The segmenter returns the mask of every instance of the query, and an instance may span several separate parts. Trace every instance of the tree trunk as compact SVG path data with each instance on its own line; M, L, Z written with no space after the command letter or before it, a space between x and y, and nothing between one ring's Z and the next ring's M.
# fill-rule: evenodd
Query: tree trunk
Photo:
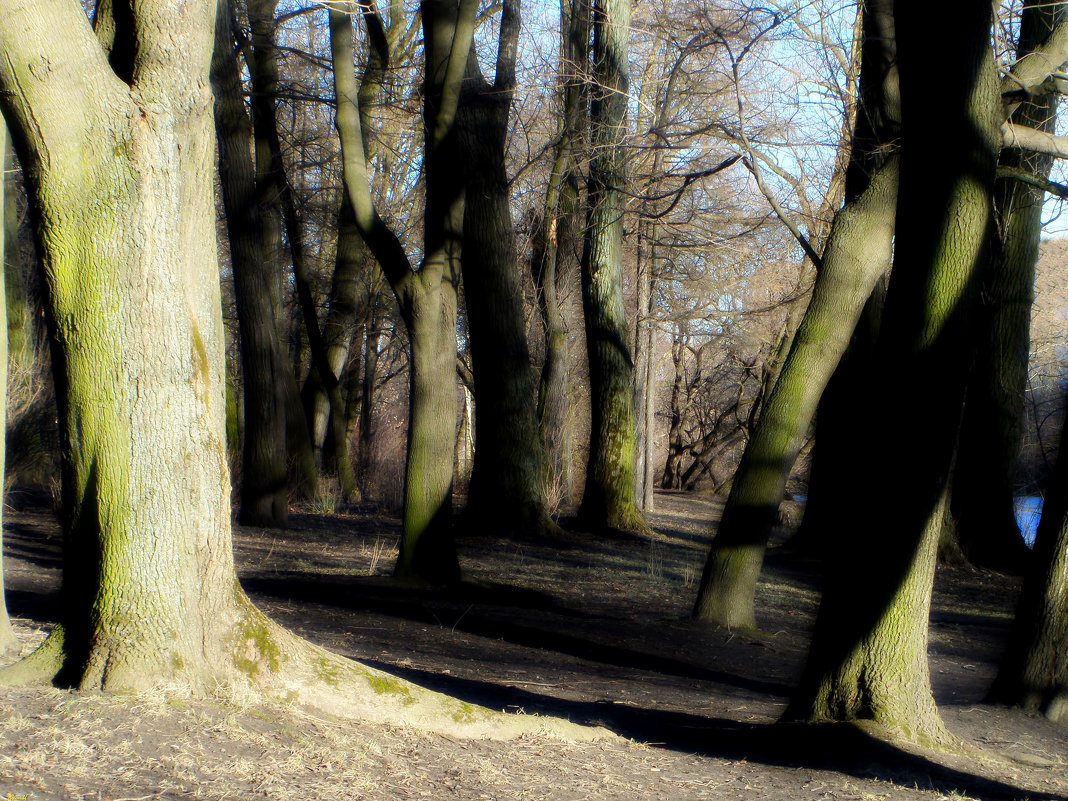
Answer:
M13 187L8 187L7 172L12 166L12 152L6 126L0 119L0 213L4 218L0 223L0 257L4 262L0 267L0 387L7 388L8 339L6 292L4 274L9 255L16 252L17 242L6 242L8 203ZM2 533L2 510L4 493L0 489L0 657L19 651L19 644L14 634L7 611L3 577ZM0 481L5 478L6 437L0 435ZM0 411L0 432L6 432L6 403ZM6 487L6 481L0 486Z
M286 526L288 518L288 500L283 372L288 370L277 337L278 327L269 287L272 277L265 253L255 170L251 152L252 129L242 97L240 72L230 26L231 13L227 0L218 0L212 70L220 179L226 218L240 334L244 396L244 425L239 519L242 524L263 527Z
M594 151L589 171L587 228L582 259L583 294L591 390L591 437L585 489L578 516L588 528L649 531L635 500L635 416L632 377L633 364L623 294L622 245L624 205L621 189L626 183L625 149L626 119L629 90L628 47L631 0L598 0L594 7L593 87L591 113L591 135Z
M1016 523L1014 507L1015 476L1022 436L1024 402L1030 344L1030 324L1035 270L1042 224L1043 190L1010 178L998 180L995 198L999 237L983 292L983 320L961 434L951 505L955 528L961 547L971 562L996 569L1023 572L1030 555ZM1063 4L1027 0L1022 12L1016 58L1022 58L1044 42L1063 15ZM1016 108L1011 121L1052 133L1056 125L1057 97L1054 92L1031 97ZM1000 158L1000 166L1047 178L1054 158L1017 149L1004 149Z
M63 685L109 689L139 688L175 679L204 690L212 681L275 669L266 624L236 585L230 542L230 490L226 459L223 337L214 228L212 112L208 76L214 8L211 3L180 9L165 1L140 4L135 19L139 45L128 86L111 70L79 7L55 3L23 4L0 2L0 32L5 58L0 60L0 100L25 170L42 265L60 415L63 489L64 559L63 602L55 631L36 653L4 674L6 681L52 675ZM189 27L159 46L177 18ZM25 65L50 63L48 81Z
M544 454L538 423L518 264L516 258L505 157L509 115L515 82L515 60L520 23L518 3L506 0L502 12L496 72L492 85L485 80L475 58L470 59L459 115L460 145L468 171L464 209L463 271L474 379L476 448L466 515L468 523L480 530L539 536L556 530L546 510Z
M897 159L891 157L874 177L868 190L837 214L810 302L780 374L753 429L736 474L705 567L693 617L713 624L755 629L754 597L767 543L777 519L786 484L813 417L821 395L848 344L868 296L889 262L897 197Z
M1032 711L1040 709L1056 722L1068 722L1068 661L1063 657L1068 651L1068 426L1062 432L1058 459L1047 490L1035 543L1031 570L1026 577L1007 645L989 697L993 701L1021 706Z
M947 483L964 396L970 328L969 312L976 296L992 220L992 190L999 138L997 82L990 46L991 7L954 2L920 9L907 3L895 3L903 126L895 260L876 355L854 403L861 421L853 435L867 447L841 491L839 514L844 523L835 533L821 606L802 683L787 712L788 719L851 720L870 717L912 740L947 741L931 692L927 658L927 632L934 567ZM919 122L937 118L951 148L934 149ZM895 487L893 500L871 514L871 494ZM929 75L940 74L945 92L930 93Z
M540 220L535 232L534 253L534 274L545 330L545 358L539 383L537 411L546 453L547 479L559 499L570 499L573 493L571 457L572 432L568 338L568 330L563 311L562 298L581 261L580 179L578 161L586 131L588 86L577 66L586 62L590 27L590 8L586 0L560 0L561 28L559 76L563 108L560 118L559 139Z
M409 423L402 538L395 576L436 583L458 580L459 568L452 537L452 486L458 401L455 372L456 340L455 329L463 218L463 165L458 157L455 122L464 71L473 38L476 2L465 0L457 7L446 0L428 0L420 9L424 35L424 121L426 133L424 167L426 193L423 256L419 270L414 272L401 242L379 216L371 195L353 64L352 22L349 16L331 8L331 45L338 110L336 122L342 147L345 183L360 232L393 288L409 335L410 363ZM381 39L381 22L370 8L363 17L374 33L371 40Z
M275 11L277 0L248 0L247 10L252 36L252 47L246 50L252 92L250 102L252 112L258 195L268 291L277 322L283 320L282 295L285 244L283 231L288 240L295 276L299 282L302 253L302 239L282 161L276 114L279 78L278 74ZM317 475L314 453L295 371L286 369L278 374L286 410L286 441L289 466L294 492L307 499L315 495Z

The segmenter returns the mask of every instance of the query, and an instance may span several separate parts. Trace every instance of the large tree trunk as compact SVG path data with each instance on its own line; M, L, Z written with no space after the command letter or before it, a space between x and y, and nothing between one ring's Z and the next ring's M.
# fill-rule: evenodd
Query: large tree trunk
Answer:
M215 121L218 140L220 181L226 217L239 326L244 395L244 422L241 481L240 522L254 526L285 526L288 518L288 503L285 399L282 373L288 370L277 337L278 328L270 290L271 276L265 252L255 169L251 153L252 129L242 96L240 72L230 26L231 14L228 0L219 0L211 80L215 97Z
M0 217L0 257L4 262L0 267L0 385L6 392L7 386L8 339L6 291L4 280L5 269L9 256L17 247L17 243L7 243L6 236L8 230L7 217L9 201L13 187L8 186L7 173L12 163L12 152L5 124L0 119ZM3 539L2 522L0 524L0 656L19 651L19 645L12 628L7 610L4 589L2 543ZM6 445L6 402L0 412L0 479L4 478ZM3 494L0 490L0 521L2 521Z
M843 524L835 531L822 601L805 675L786 716L810 720L875 719L909 739L942 741L947 738L931 694L927 655L927 632L935 559L947 484L963 402L969 343L969 312L976 296L992 220L992 189L999 137L997 81L990 47L991 7L954 2L920 9L907 3L895 3L903 126L895 261L876 356L855 402L860 422L854 436L866 444L851 478L841 488L839 514ZM937 118L951 148L932 149L921 121ZM871 494L895 487L893 501L871 514ZM932 72L942 77L944 92L931 94L929 80Z
M991 270L984 287L983 321L961 434L951 498L954 527L963 551L972 562L1002 570L1023 571L1030 555L1022 539L1014 512L1015 477L1022 435L1024 403L1030 341L1030 325L1035 269L1041 232L1044 191L1010 177L999 180L995 196L999 247L993 249ZM1063 16L1064 4L1030 0L1023 5L1016 58L1023 58L1045 41ZM1032 96L1015 109L1011 121L1052 133L1056 125L1057 99L1055 92ZM1004 149L998 165L1011 171L1021 170L1044 179L1048 177L1054 158L1017 149ZM1002 89L1015 89L1010 83Z
M1064 656L1068 651L1068 425L1062 431L1058 460L1048 487L1036 539L1031 570L1026 578L1007 645L990 696L992 701L1018 705L1030 710L1042 709L1050 718L1059 722L1068 722L1068 661Z
M631 0L598 0L594 7L593 87L591 113L591 136L594 153L589 170L587 227L582 260L582 282L591 390L591 436L585 488L579 515L585 526L595 529L648 530L635 499L635 416L632 377L633 363L623 295L622 243L624 206L622 189L626 180L625 149L627 104L629 96L628 46Z
M544 453L537 416L518 262L516 258L505 157L509 115L515 83L515 62L520 22L518 3L506 0L502 11L496 71L492 85L485 79L475 59L470 59L459 115L460 145L468 171L464 209L463 273L474 378L476 448L466 518L476 529L539 537L556 529L546 510Z
M0 39L5 55L0 71L0 103L11 126L27 180L41 257L60 411L65 546L63 595L59 623L44 647L13 669L16 676L53 673L65 685L110 689L143 687L175 678L203 688L211 675L224 680L240 674L242 658L250 671L269 669L270 651L253 638L246 654L242 632L264 623L236 586L230 543L230 490L224 437L223 338L214 232L212 116L208 72L214 4L179 9L167 2L143 3L135 19L140 46L130 65L130 87L110 69L79 8L59 3L18 4L0 3ZM162 46L159 37L180 13L189 29ZM50 63L49 80L23 65Z

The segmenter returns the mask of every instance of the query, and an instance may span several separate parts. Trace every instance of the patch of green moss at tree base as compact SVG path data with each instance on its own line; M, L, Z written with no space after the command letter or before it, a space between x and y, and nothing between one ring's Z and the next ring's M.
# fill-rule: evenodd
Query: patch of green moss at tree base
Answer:
M408 685L398 679L383 675L374 674L367 672L364 677L372 691L381 695L395 695L400 696L405 705L415 703Z

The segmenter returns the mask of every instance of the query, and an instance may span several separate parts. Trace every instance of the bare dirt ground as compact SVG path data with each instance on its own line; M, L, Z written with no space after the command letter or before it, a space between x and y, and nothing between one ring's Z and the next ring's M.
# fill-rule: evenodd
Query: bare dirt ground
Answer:
M889 745L860 728L775 726L800 671L818 599L813 568L772 552L758 598L762 636L698 627L687 620L719 502L705 497L658 495L655 539L596 540L579 534L554 545L472 537L459 542L466 584L448 593L399 587L386 578L396 551L398 521L369 512L337 515L296 514L290 530L235 530L237 563L243 584L260 608L312 641L410 680L513 714L557 716L607 729L619 736L585 743L531 736L509 741L473 740L329 719L298 708L261 705L229 696L199 702L166 693L124 698L51 690L0 689L0 799L416 799L812 799L1068 799L1068 729L1020 712L982 705L1018 590L1013 579L964 568L942 568L937 579L930 654L935 694L948 727L966 744L953 753ZM9 603L26 650L42 639L54 616L59 575L59 531L47 509L5 514L5 571Z

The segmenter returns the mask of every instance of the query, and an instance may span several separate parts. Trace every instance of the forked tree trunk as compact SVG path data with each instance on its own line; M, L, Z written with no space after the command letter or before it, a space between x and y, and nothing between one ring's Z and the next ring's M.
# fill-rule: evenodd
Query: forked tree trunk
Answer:
M515 85L515 67L520 21L518 2L506 0L502 11L495 76L491 85L483 76L476 59L470 58L458 119L460 146L468 171L464 209L463 273L474 378L476 448L465 519L478 530L533 536L545 535L556 529L546 510L544 450L536 412L533 378L514 237L505 161L509 114Z
M379 216L372 198L358 100L358 87L353 70L353 39L351 16L331 8L331 46L338 111L336 121L342 148L345 184L360 232L393 288L409 335L410 369L409 423L402 538L395 576L431 582L449 582L459 578L459 568L452 537L452 487L458 400L455 371L457 290L463 222L463 166L458 156L455 122L463 76L474 31L475 1L465 0L458 6L445 0L431 0L422 5L421 18L424 31L424 121L426 133L424 168L426 195L423 256L418 271L414 270L400 241ZM373 9L363 11L374 41L384 44L381 23Z
M285 397L283 393L285 364L278 340L278 328L269 284L272 278L265 252L255 167L251 154L252 128L242 96L240 71L230 26L231 12L228 0L218 0L212 72L219 157L219 173L226 218L239 327L244 397L244 426L242 444L240 522L253 526L285 526L288 519L288 501Z
M230 539L230 490L226 456L223 337L214 231L214 143L208 71L215 5L177 8L167 1L141 3L133 20L140 45L129 65L130 86L112 70L79 7L52 2L27 4L11 1L0 4L0 105L11 126L26 176L42 265L60 416L63 489L64 559L63 602L56 630L35 654L7 671L5 680L51 675L67 686L132 689L176 679L197 687L274 667L266 620L255 611L235 582ZM180 13L188 29L160 43ZM48 80L26 65L49 63Z
M5 236L8 232L7 215L9 198L13 188L8 186L7 172L12 165L12 152L5 124L0 119L0 214L3 218L0 222L0 257L5 261L0 266L0 385L6 392L7 386L8 339L6 295L4 273L9 254L15 251L17 243L8 243ZM18 652L19 645L12 628L7 609L4 589L2 545L3 539L2 522L0 522L0 656ZM6 431L6 403L0 410L0 481L4 480L6 448L6 437L1 434ZM2 520L3 493L0 489L0 521Z
M854 437L865 444L853 475L840 490L841 533L832 541L823 597L803 680L786 717L816 721L872 718L909 739L940 741L948 739L931 694L927 652L928 619L935 561L947 483L964 396L970 328L968 316L976 295L992 219L992 191L999 137L997 80L990 46L991 8L961 1L919 9L907 3L895 3L903 121L895 261L876 356L855 399L860 423ZM908 122L938 118L951 148L933 150L923 128ZM894 501L871 513L872 491L896 486ZM932 70L946 82L936 97L928 90Z
M583 524L592 529L648 530L635 499L635 470L636 424L632 380L633 363L623 293L622 245L624 205L622 189L626 180L624 139L629 91L628 46L632 0L597 0L593 14L594 39L592 73L591 137L594 153L589 170L587 227L582 260L582 282L591 391L591 434L585 489L579 512Z

